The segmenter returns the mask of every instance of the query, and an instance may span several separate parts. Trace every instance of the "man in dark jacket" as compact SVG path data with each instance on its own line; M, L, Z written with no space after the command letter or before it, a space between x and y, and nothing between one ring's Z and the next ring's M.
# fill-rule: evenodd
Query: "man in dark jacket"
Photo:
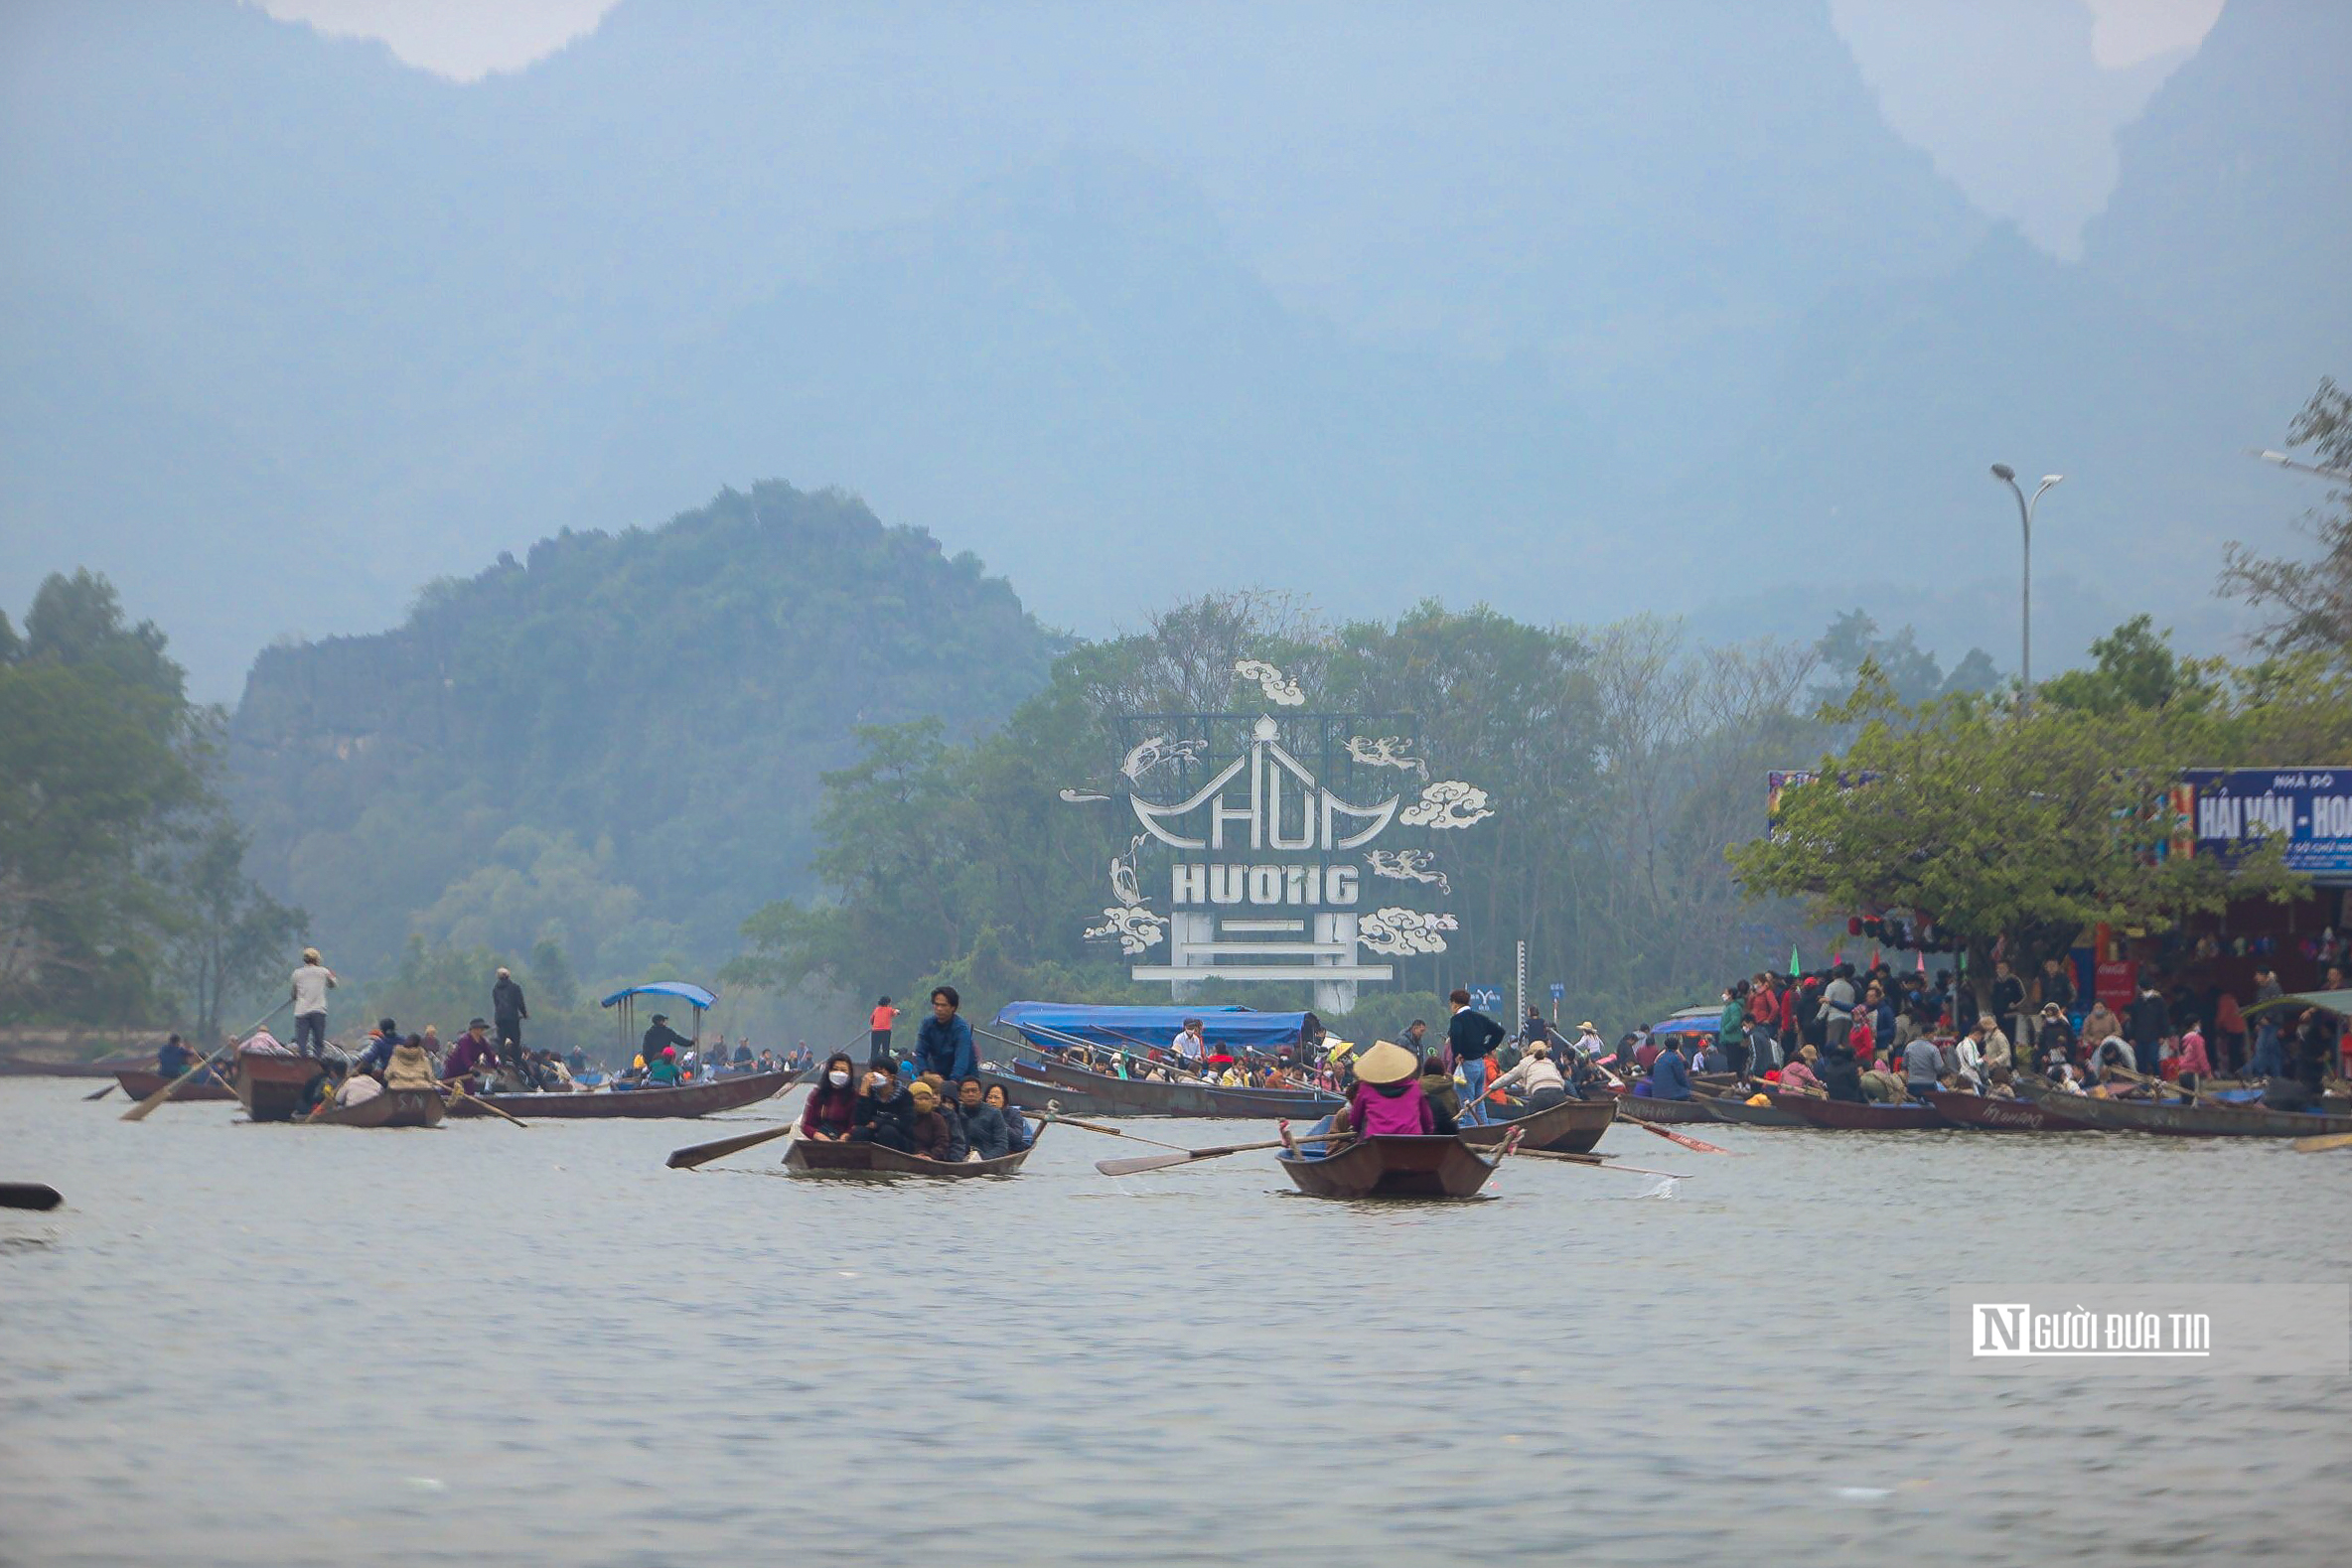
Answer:
M976 1072L977 1067L970 1025L959 1017L959 996L954 987L942 986L930 993L934 1016L925 1020L919 1029L915 1058L918 1072L937 1072L946 1082L958 1082Z
M915 1151L914 1122L916 1107L912 1092L891 1073L877 1072L870 1074L866 1091L861 1094L853 1118L850 1141L878 1143L910 1154Z
M968 1150L986 1160L1001 1158L1010 1152L1010 1135L1001 1110L985 1103L984 1085L978 1077L965 1077L958 1086L957 1112L962 1125Z
M2024 1048L2030 1040L2031 1022L2024 1012L2026 992L2022 979L2014 974L2006 960L1996 960L1990 992L1991 1011L1996 1015L1997 1023L2018 1047Z
M1860 1080L1860 1069L1850 1051L1841 1049L1824 1056L1820 1073L1827 1098L1853 1103L1863 1103L1866 1098Z
M1663 1041L1659 1054L1653 1062L1649 1073L1652 1098L1688 1101L1691 1097L1689 1069L1683 1057L1680 1037L1670 1036Z
M2170 1011L2151 980L2143 981L2140 992L2130 1005L2126 1022L2128 1035L2134 1051L2137 1071L2153 1077L2158 1071L2160 1063L2160 1043L2171 1031Z
M1506 1035L1498 1022L1471 1007L1467 989L1455 989L1448 998L1453 1011L1447 1033L1449 1049L1464 1083L1464 1123L1475 1125L1487 1125L1484 1096L1490 1075L1490 1059Z
M650 1026L643 1036L641 1052L649 1068L659 1060L663 1050L673 1048L683 1055L692 1045L691 1041L668 1028L666 1015L657 1013L653 1016Z
M528 1016L522 989L507 967L497 968L492 997L497 1042L501 1045L521 1044L521 1021Z

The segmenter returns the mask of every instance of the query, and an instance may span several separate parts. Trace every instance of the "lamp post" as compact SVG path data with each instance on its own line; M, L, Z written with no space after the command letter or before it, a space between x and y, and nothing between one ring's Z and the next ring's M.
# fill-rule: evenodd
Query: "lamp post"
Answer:
M2046 475L2029 499L2016 483L2015 472L2009 465L1996 463L1989 468L1992 476L2009 487L2018 503L2023 539L2023 568L2021 602L2021 635L2020 711L2030 704L2030 543L2033 508L2043 494L2063 480L2063 475Z

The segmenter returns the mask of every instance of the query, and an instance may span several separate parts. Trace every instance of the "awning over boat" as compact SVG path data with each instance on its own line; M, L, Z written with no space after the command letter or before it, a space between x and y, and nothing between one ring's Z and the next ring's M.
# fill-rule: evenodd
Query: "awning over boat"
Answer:
M2315 1008L2341 1017L2352 1018L2352 990L2335 990L2306 993L2287 994L2242 1009L2246 1014L2291 1006Z
M1187 1018L1200 1017L1209 1044L1273 1048L1297 1043L1308 1015L1303 1012L1260 1012L1238 1006L1091 1006L1024 1001L1008 1004L996 1017L996 1022L1019 1030L1043 1045L1065 1044L1068 1036L1095 1045L1130 1051L1168 1046Z
M683 1000L699 1010L713 1006L717 999L714 992L691 983L675 981L657 981L627 988L604 998L600 1005L610 1009L630 998L643 995L662 996Z
M1653 1037L1667 1035L1700 1034L1711 1036L1716 1034L1722 1008L1718 1006L1713 1008L1695 1008L1680 1011L1651 1026L1650 1032Z

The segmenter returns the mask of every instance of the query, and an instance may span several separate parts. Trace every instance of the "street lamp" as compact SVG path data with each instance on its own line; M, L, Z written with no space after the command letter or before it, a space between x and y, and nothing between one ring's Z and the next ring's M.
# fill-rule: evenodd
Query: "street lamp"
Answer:
M2016 483L2015 472L2009 465L1996 463L1990 469L1991 475L2009 487L2017 499L2023 536L2023 572L2021 606L2021 636L2020 708L2028 707L2030 700L2030 543L2033 508L2043 494L2063 480L2064 475L2046 475L2029 499Z

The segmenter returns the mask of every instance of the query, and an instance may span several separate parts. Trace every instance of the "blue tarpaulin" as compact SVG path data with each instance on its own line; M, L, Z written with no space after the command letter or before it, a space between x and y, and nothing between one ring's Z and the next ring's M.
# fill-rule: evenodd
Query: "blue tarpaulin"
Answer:
M1022 1001L1009 1004L996 1016L996 1022L1024 1032L1050 1030L1055 1033L1029 1035L1041 1045L1061 1045L1068 1036L1096 1045L1130 1051L1168 1045L1188 1018L1201 1018L1209 1044L1267 1049L1296 1044L1308 1015L1302 1012L1260 1012L1236 1006L1090 1006Z
M1716 1033L1721 1011L1720 1006L1713 1008L1696 1008L1683 1010L1651 1026L1650 1033L1653 1037L1669 1035L1693 1034L1712 1036Z
M615 993L603 999L600 1005L605 1008L612 1008L629 998L642 995L663 996L683 1000L698 1009L706 1009L714 1005L717 999L714 992L688 982L661 981L634 986Z

